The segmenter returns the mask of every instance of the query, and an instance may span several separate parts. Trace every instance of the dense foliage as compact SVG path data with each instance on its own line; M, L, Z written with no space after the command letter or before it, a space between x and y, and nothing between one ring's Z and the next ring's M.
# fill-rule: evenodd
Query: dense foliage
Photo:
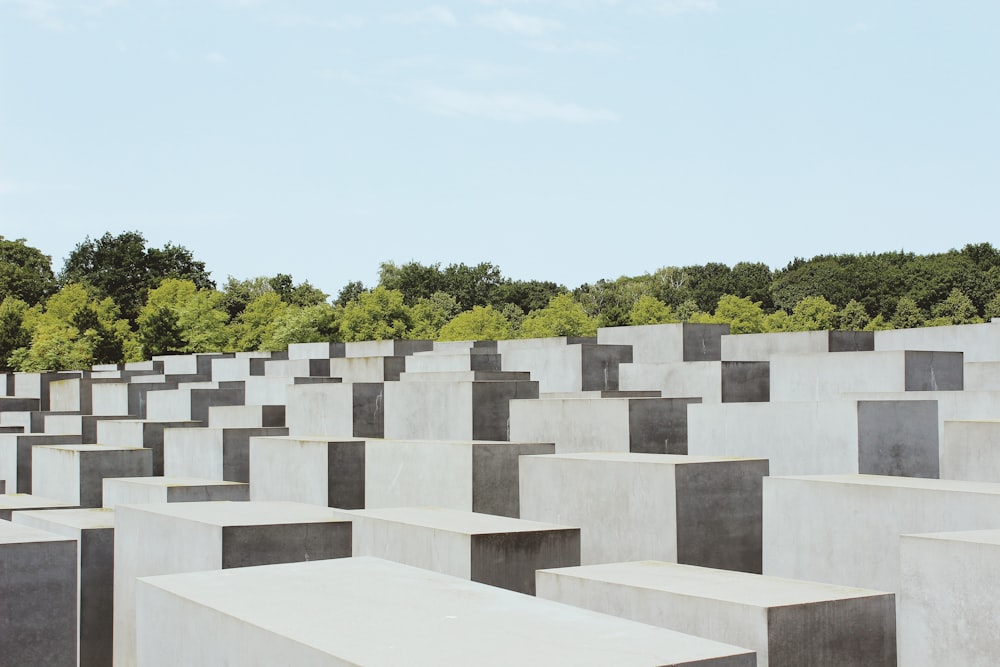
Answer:
M726 323L734 334L834 329L867 330L973 323L1000 316L1000 252L989 243L969 244L961 249L928 255L899 252L797 258L776 272L764 264L747 262L659 268L655 273L601 280L570 289L552 282L511 280L489 261L474 266L384 262L380 267L379 284L369 289L357 280L347 283L333 299L307 282L297 284L289 274L238 279L230 276L218 290L205 267L185 247L170 244L150 249L140 232L127 232L79 242L56 277L49 258L22 239L11 241L0 236L0 365L23 371L88 367L96 363L120 363L162 354L219 351L280 350L295 342L349 341L395 338L455 340L595 335L598 327L682 322Z

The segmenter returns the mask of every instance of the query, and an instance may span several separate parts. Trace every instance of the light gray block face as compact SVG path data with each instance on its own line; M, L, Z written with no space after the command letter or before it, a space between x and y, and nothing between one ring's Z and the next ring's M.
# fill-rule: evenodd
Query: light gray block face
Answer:
M208 412L208 426L215 428L246 428L285 427L286 409L284 405L239 405L237 406L210 406Z
M250 439L250 475L254 482L251 488L251 499L256 500L284 500L347 509L359 509L365 507L365 440L337 440L289 436L285 437L256 437Z
M761 566L761 479L768 474L767 460L734 460L706 457L636 454L602 454L597 453L521 457L520 464L521 518L581 527L581 563L586 564L652 559L760 573Z
M71 434L33 434L0 433L0 478L6 479L10 487L10 492L32 494L32 448L36 445L72 444L80 442L80 436Z
M1000 558L1000 530L901 536L899 544L902 589L899 598L899 642L900 664L917 667L944 665L991 665L997 662L997 648L1000 644L1000 628L997 623L997 591L1000 584L997 563Z
M102 509L83 509L53 510L15 512L12 519L15 524L31 527L76 540L77 545L78 612L78 638L79 664L87 666L112 665L114 536L114 512Z
M249 484L196 478L151 476L147 477L103 479L103 507L111 510L121 504L137 504L181 502L230 501L238 502L249 500Z
M537 593L539 597L756 650L759 667L830 667L846 665L896 666L895 602L893 594L654 561L642 561L544 570L537 572Z
M48 509L63 509L75 507L75 505L55 499L28 494L14 493L0 494L0 519L10 521L14 512L25 510Z
M151 578L140 581L139 633L142 665L221 664L228 658L235 664L356 665L397 664L430 665L557 665L643 667L694 665L701 667L748 667L755 664L752 652L491 587L370 557ZM383 640L386 627L407 629L390 644ZM330 627L351 627L352 632L330 632ZM188 637L189 641L176 642L176 636Z
M763 573L769 575L895 592L901 591L898 552L900 535L914 533L995 528L1000 510L1000 485L974 482L860 475L832 475L828 476L772 477L764 479Z
M192 428L205 426L202 422L183 421L177 422L160 422L144 420L114 420L112 421L101 421L96 424L97 439L100 444L111 446L125 446L146 448L152 450L152 475L157 476L163 476L164 428Z
M978 421L956 420L944 422L944 436L941 452L941 478L969 481L1000 482L1000 420L982 420Z
M152 454L150 450L139 448L127 448L98 445L53 445L33 447L33 489L40 495L57 499L82 507L103 507L103 479L110 477L135 477L152 475Z
M383 400L381 394L381 383L363 386L376 388L369 394L363 389L354 390L359 384L315 384L295 385L287 388L288 402L286 413L286 422L291 436L346 438L353 437L356 412L367 428L376 431L381 427L383 416ZM362 395L356 400L358 394Z
M632 347L625 345L563 344L549 344L545 342L533 345L534 341L522 341L515 343L501 340L498 344L502 360L502 371L530 371L532 379L537 381L540 392L563 392L619 389L618 378L618 365L632 362Z
M1000 361L1000 340L995 323L892 330L874 332L875 350L940 351L952 351L963 352L965 361Z
M135 665L135 577L288 562L348 557L351 553L351 528L349 523L340 519L330 509L294 503L240 502L210 502L137 505L120 505L116 509L114 612L115 625L114 650L116 665ZM176 662L176 654L169 659Z
M660 392L662 397L698 397L707 403L721 403L721 361L698 362L644 363L621 364L619 368L620 386L621 391L632 391L655 390Z
M77 541L32 528L3 521L0 525L0 640L0 656L4 664L32 667L64 666L72 667L77 664L76 636L77 626Z
M212 428L188 429L169 429L164 430L164 476L194 477L250 483L250 454L249 441L251 437L268 436L283 436L288 434L288 428L278 428L216 429Z

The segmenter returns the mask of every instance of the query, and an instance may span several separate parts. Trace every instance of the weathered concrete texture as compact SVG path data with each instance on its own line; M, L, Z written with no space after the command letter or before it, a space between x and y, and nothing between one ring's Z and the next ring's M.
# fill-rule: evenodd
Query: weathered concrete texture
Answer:
M114 537L114 512L101 509L81 509L21 511L13 513L13 523L47 531L76 541L76 552L78 627L77 632L79 665L87 667L111 666L112 660Z
M137 504L183 502L228 501L250 501L249 484L243 483L185 477L158 477L106 478L103 482L103 508L112 509L121 504Z
M770 363L765 361L722 361L721 366L721 403L767 402L771 399L770 388L771 384Z
M771 401L815 401L836 399L846 392L953 391L963 389L963 355L958 352L887 351L883 352L849 352L837 354L821 353L817 354L773 355L771 362Z
M474 371L501 371L501 358L499 354L478 352L474 354L471 349L463 353L445 353L434 351L416 353L408 358L406 369L406 373L427 372Z
M49 383L50 404L48 410L55 411L78 411L84 414L115 416L127 415L128 404L127 399L128 380L120 378L101 378L86 377L55 380Z
M827 476L773 477L764 479L764 574L896 592L900 591L898 546L900 534L995 528L1000 511L1000 485L974 482L860 475L831 475Z
M250 483L250 460L249 441L251 437L288 435L288 428L242 428L230 429L208 428L166 428L164 432L164 475L172 477L193 477Z
M0 519L11 521L12 513L23 510L48 509L59 509L74 508L74 505L58 500L25 493L7 493L0 495Z
M702 667L749 667L755 664L753 653L742 649L434 573L371 557L151 578L139 581L140 662L150 667L179 664L300 665L400 665L554 665L644 667L695 665ZM386 628L394 628L393 641L385 641ZM337 627L350 628L351 632L330 632Z
M222 382L220 383L209 383L203 386L194 385L169 391L159 391L151 393L147 396L146 418L158 421L208 421L208 407L222 405L243 405L245 401L245 388L243 382Z
M80 442L80 436L71 434L10 434L2 433L0 437L0 477L6 480L10 487L9 491L20 493L32 493L32 446L39 445L72 444Z
M941 478L970 481L1000 482L1000 420L960 421L944 421L944 437L941 450Z
M900 665L907 667L935 667L941 665L997 665L1000 642L1000 625L997 620L1000 610L996 591L1000 589L1000 530L977 531L900 536L901 592L899 598L899 641Z
M581 563L586 564L651 559L759 573L761 569L761 479L768 474L768 461L762 460L643 454L608 454L595 453L521 457L520 462L520 518L580 527L582 531Z
M152 450L152 476L163 476L164 428L170 428L174 429L204 427L204 422L188 421L169 422L142 420L114 420L96 422L97 440L102 445L115 446L143 447Z
M535 594L535 573L536 569L577 565L580 561L580 529L512 518L434 507L408 507L346 511L341 515L353 523L353 556L373 556L531 595Z
M629 345L633 350L633 362L639 364L658 364L676 362L717 361L721 359L721 337L729 333L729 324L701 324L677 323L638 326L604 327L598 329L597 340L598 344Z
M939 473L939 441L936 426L938 418L937 402L933 400L844 401L691 405L688 412L688 452L695 455L767 457L773 475L862 473L923 477L937 477Z
M894 594L655 561L644 561L542 570L537 573L537 593L539 597L756 650L758 667L839 667L845 665L896 667L896 631Z
M226 358L234 358L233 354L212 353L206 354L162 355L154 356L152 361L162 363L162 373L169 375L197 375L207 379L211 378L213 359Z
M629 345L612 345L580 344L558 345L547 344L547 339L533 339L546 342L534 347L530 346L531 340L521 341L525 345L519 346L506 341L497 341L502 360L502 370L530 372L532 379L538 382L540 392L558 392L604 390L619 390L619 364L632 362L632 351Z
M351 555L351 524L338 518L331 509L294 503L230 502L119 505L115 510L114 637L114 664L119 665L136 665L135 622L135 579L144 576L346 557ZM174 664L223 664L205 660L185 661L173 650L160 658ZM174 645L190 643L191 635L174 635ZM144 657L138 664L149 664ZM176 637L186 637L179 643Z
M657 390L664 397L700 397L705 403L718 403L722 401L721 388L721 362L715 361L692 362L642 363L621 364L619 367L620 389L624 391Z
M290 436L286 437L250 437L250 477L254 480L251 489L251 500L285 500L348 509L365 508L365 440L336 440L318 437Z
M293 343L288 346L288 359L327 359L345 356L345 344L332 342L318 342L316 343Z
M150 476L152 472L152 451L141 448L81 444L77 445L63 445L37 446L33 448L32 483L33 492L82 507L103 507L103 479L111 477L131 477Z
M5 412L20 412L41 411L41 404L39 398L5 397L0 398L0 399L0 411Z
M744 334L723 337L721 343L721 360L742 361L767 361L777 354L802 354L857 351L870 351L875 349L874 338L871 332L814 331L756 334Z
M408 356L417 352L433 350L433 341L425 340L382 340L372 341L348 342L344 344L345 356L349 358L360 357L377 357Z
M130 417L77 414L38 413L44 415L44 432L56 434L79 434L81 444L97 444L97 424L102 421L114 421L130 419Z
M342 384L296 385L287 389L289 398L285 419L291 436L361 437L382 437L384 433L384 382L355 382Z
M936 351L956 351L963 352L966 361L1000 361L1000 327L995 323L978 324L891 330L874 332L874 345L876 350L913 350Z
M510 438L515 441L530 442L554 442L557 453L613 451L622 452L687 454L687 408L689 404L701 402L699 398L541 398L530 400L515 400L510 402Z
M26 373L19 372L14 374L14 391L11 396L27 398L37 398L39 402L37 407L31 409L46 411L51 410L50 403L50 383L65 379L78 378L82 376L82 371L58 371L56 372Z
M6 481L1 479L0 480L0 495L6 494Z
M77 663L77 599L76 558L77 546L74 540L29 527L0 521L0 661L5 665L24 667L74 667Z
M520 517L519 476L519 456L552 453L555 449L551 443L452 441L400 441L371 439L366 441L365 458L365 508L416 506L434 506L511 517ZM574 525L567 522L553 522Z
M970 362L966 361L964 371L964 389L972 391L1000 391L1000 361L984 362Z
M259 360L253 360L252 375L261 375L267 377L281 377L285 378L298 377L331 377L331 359L325 359Z
M331 375L340 378L346 383L369 382L385 382L398 380L401 373L405 371L408 357L403 355L396 355L392 356L373 356L344 358L331 360Z
M208 426L215 428L253 428L286 427L286 405L239 405L237 406L210 406L208 412Z

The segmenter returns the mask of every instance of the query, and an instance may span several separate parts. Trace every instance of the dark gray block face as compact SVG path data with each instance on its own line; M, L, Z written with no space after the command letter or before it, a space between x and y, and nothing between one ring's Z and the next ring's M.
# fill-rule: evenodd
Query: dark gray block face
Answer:
M619 390L619 363L631 363L633 358L631 345L588 345L582 345L582 391Z
M222 406L243 405L245 401L245 383L236 381L232 382L220 382L218 389L191 389L191 420L208 422L208 408L212 406Z
M905 391L935 391L962 390L964 385L964 365L962 352L947 352L905 351Z
M701 398L644 398L629 401L629 449L634 453L687 454L687 407L692 403L702 403Z
M580 562L580 529L570 528L563 530L550 530L533 532L518 532L471 535L471 580L531 595L535 595L535 570L542 569L578 566Z
M286 436L289 432L287 428L225 428L223 432L223 480L228 481L249 483L249 438L259 436Z
M383 358L383 381L399 381L401 372L405 372L406 360L405 356L400 355L398 356L391 356Z
M728 324L695 324L683 323L682 328L683 345L682 356L683 361L721 361L721 335L729 335L730 329Z
M76 435L67 435L25 434L17 437L17 493L32 493L32 465L31 448L36 445L80 444L80 437Z
M0 480L0 494L5 494L6 492L6 481L4 480Z
M723 403L758 402L768 402L770 398L770 372L769 361L724 361L721 365L721 399Z
M80 507L98 508L103 506L103 479L111 478L149 477L152 473L152 452L146 449L133 449L135 450L79 451L79 485Z
M501 365L501 358L499 354L482 352L469 355L470 361L470 370L477 371L492 371L499 372L502 370Z
M433 350L433 341L427 340L395 340L393 343L395 356L405 356L424 351L429 351Z
M328 506L344 509L363 509L365 502L365 442L330 442L327 447L328 465Z
M261 407L262 415L262 427L285 427L286 409L285 405L266 405Z
M473 440L487 440L504 441L509 440L508 428L509 416L509 400L516 399L539 398L538 381L498 381L494 382L472 382L473 435Z
M832 330L828 332L828 352L874 351L874 332L856 331L840 331Z
M223 569L338 558L349 558L352 554L352 528L350 522L319 522L306 523L239 526L226 526L222 528L222 565Z
M864 474L932 478L939 478L938 406L936 400L918 401L858 401L858 439L859 473Z
M0 543L0 659L0 664L21 667L75 667L77 659L77 544L75 540L67 540L13 543Z
M331 366L329 357L326 359L310 359L308 364L309 368L309 375L312 377L330 377L330 370Z
M676 497L677 563L756 573L762 572L762 501L763 477L768 475L768 461L699 462L676 466Z
M8 397L0 397L0 411L5 412L36 412L41 410L41 403L40 399L34 398Z
M87 666L111 665L113 656L113 592L114 528L82 530L79 546L79 565L81 582L79 606L80 620L80 665Z
M519 459L520 455L550 454L554 452L553 444L507 443L490 444L481 442L472 448L472 511L478 513L520 518L519 495Z
M767 609L768 659L769 665L808 665L812 667L835 667L845 665L863 665L875 667L893 667L897 664L894 595L887 594L875 600L868 598L851 598L814 604L805 604L771 607Z
M384 383L352 383L352 407L353 437L384 438Z

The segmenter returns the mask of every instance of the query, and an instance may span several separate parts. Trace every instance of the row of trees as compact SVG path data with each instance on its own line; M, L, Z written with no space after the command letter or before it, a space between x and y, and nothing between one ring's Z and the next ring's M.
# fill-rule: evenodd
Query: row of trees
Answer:
M976 322L1000 315L1000 253L989 244L967 245L962 250L927 256L900 253L825 256L795 261L775 273L763 264L745 263L663 268L654 273L583 285L571 291L553 282L510 280L494 265L382 263L376 287L350 282L333 298L307 282L297 283L287 273L241 280L230 277L220 289L187 249L172 244L151 249L138 231L83 240L55 275L49 258L22 240L0 240L0 359L6 367L21 370L75 368L147 358L157 354L218 351L279 350L294 342L345 341L399 338L454 340L557 336L594 336L599 326L680 322L728 323L734 333L835 329L867 330Z

